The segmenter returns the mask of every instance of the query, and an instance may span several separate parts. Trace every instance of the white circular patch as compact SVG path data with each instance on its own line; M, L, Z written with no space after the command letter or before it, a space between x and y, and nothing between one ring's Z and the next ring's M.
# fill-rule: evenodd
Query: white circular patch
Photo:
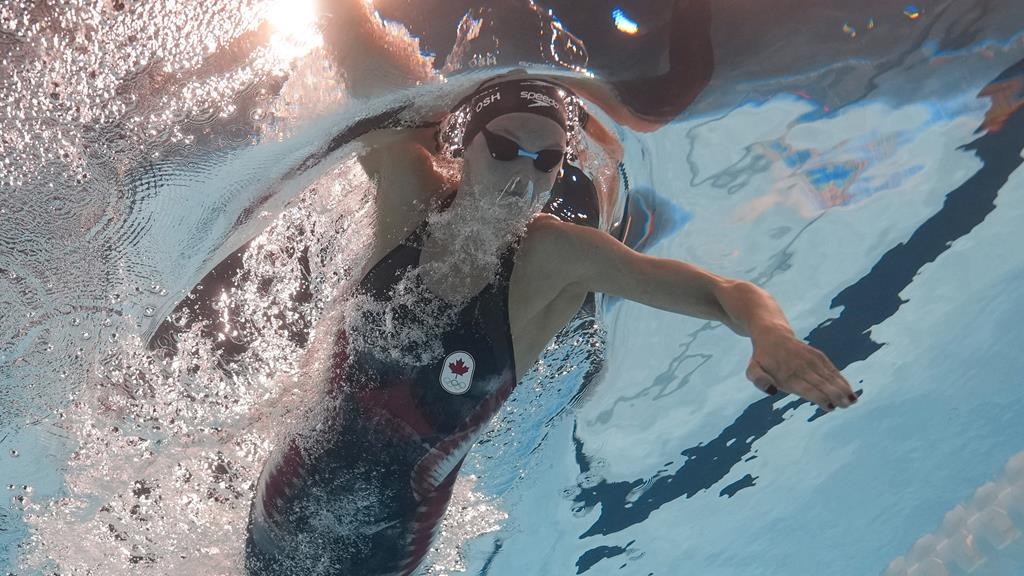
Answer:
M465 393L470 389L475 368L475 361L469 353L462 351L450 353L444 360L439 378L441 386L449 393L459 395Z

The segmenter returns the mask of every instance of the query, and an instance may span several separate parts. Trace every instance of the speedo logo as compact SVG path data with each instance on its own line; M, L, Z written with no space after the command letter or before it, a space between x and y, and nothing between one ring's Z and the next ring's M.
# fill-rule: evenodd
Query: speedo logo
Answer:
M541 93L530 91L521 91L519 96L523 99L530 100L533 102L527 107L535 107L539 106L550 107L557 107L556 101L547 95Z

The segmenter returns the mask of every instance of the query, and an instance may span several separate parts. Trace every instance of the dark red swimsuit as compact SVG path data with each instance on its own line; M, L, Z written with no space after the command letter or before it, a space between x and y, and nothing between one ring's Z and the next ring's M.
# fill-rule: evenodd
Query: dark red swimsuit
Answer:
M439 336L445 355L426 365L410 367L382 361L369 354L350 355L345 332L337 334L331 379L337 405L311 432L289 440L271 456L259 480L251 512L245 564L249 575L319 574L365 576L412 573L425 557L449 500L456 475L469 449L516 385L513 344L508 317L508 289L518 242L502 255L495 279L458 311L455 325ZM358 291L380 301L388 301L396 284L419 263L425 223L371 269L359 284ZM397 322L403 317L398 307Z

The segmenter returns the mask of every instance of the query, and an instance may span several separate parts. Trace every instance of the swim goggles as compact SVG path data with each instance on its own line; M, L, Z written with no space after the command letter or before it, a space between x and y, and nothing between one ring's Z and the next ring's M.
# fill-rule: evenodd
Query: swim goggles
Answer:
M551 172L559 163L565 155L565 151L558 149L548 149L532 152L523 148L516 142L508 138L494 133L485 127L481 129L492 158L499 161L511 161L521 157L531 158L536 169L545 173Z

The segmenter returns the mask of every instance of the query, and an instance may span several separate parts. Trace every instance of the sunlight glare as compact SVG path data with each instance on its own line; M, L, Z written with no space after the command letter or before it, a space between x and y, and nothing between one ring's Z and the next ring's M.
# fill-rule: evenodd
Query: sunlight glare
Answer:
M273 51L285 64L304 55L323 44L323 39L317 27L316 0L271 0L264 5L265 22L270 25L273 32L270 38L270 46Z

